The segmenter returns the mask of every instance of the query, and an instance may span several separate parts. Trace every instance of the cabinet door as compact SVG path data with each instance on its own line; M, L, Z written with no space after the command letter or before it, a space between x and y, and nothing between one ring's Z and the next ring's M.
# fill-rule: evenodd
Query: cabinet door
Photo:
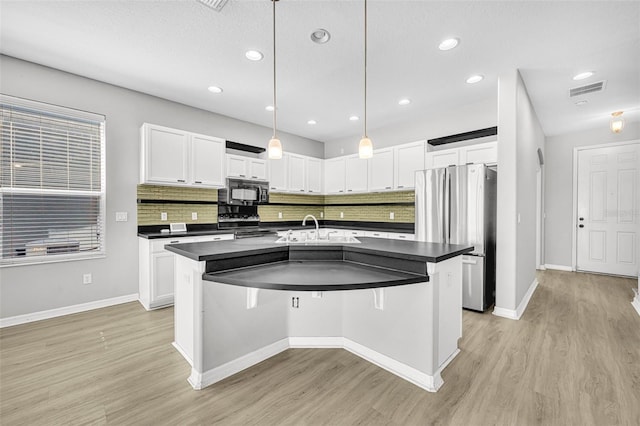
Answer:
M226 154L226 175L229 177L234 177L247 178L248 174L248 159L244 157L234 155Z
M467 164L471 163L478 164L482 163L490 165L494 165L497 164L497 140L496 142L482 143L483 144L472 145L461 148L460 159L461 164Z
M174 287L174 254L170 252L151 253L151 280L150 303L150 307L154 308L173 303Z
M415 185L415 172L419 170L424 170L425 168L424 142L415 142L417 143L408 144L396 147L395 158L396 188L399 189L412 189Z
M449 149L440 151L428 152L425 157L426 168L435 168L446 167L452 165L459 165L459 149Z
M394 186L394 153L393 148L387 148L374 151L373 157L369 159L368 172L369 176L368 183L368 187L369 191L391 190Z
M188 174L187 171L189 134L185 132L153 125L146 124L143 126L142 159L143 163L141 169L143 172L141 177L143 183L154 183L180 185L187 183Z
M357 155L346 157L345 168L345 178L346 192L362 192L367 191L368 169L368 161L364 159L360 159Z
M279 191L288 191L288 184L287 180L288 174L288 154L284 153L282 158L277 160L269 160L269 184L270 190Z
M267 168L266 161L261 159L248 159L249 167L249 172L248 176L252 179L267 180Z
M224 180L224 173L225 141L222 139L199 135L192 135L191 140L191 183L198 186L223 187L225 183Z
M307 183L306 188L308 193L318 193L322 192L322 160L313 158L307 158L305 167L307 176Z
M345 193L345 158L337 158L335 159L325 160L324 167L325 165L325 173L324 180L326 193Z
M305 157L293 154L289 154L288 171L288 187L290 191L299 192L305 192Z

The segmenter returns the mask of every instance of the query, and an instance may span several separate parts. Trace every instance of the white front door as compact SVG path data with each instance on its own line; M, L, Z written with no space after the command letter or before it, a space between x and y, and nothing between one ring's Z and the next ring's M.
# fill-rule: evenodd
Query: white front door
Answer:
M577 169L577 263L576 268L581 271L630 276L637 276L639 267L640 219L640 142L613 146L579 150Z

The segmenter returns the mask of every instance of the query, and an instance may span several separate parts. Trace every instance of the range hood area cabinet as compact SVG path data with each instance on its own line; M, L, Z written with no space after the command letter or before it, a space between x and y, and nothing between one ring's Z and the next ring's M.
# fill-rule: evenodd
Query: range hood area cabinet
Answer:
M320 159L292 153L283 153L283 157L278 160L269 160L269 181L270 191L296 193L321 194L323 190L323 165L324 161Z
M267 180L267 164L266 160L258 158L248 157L232 154L226 154L226 173L227 177L233 177L258 180Z
M218 188L225 186L225 139L144 123L141 127L141 152L140 183L145 184Z
M497 141L489 142L461 147L427 152L425 158L425 162L426 168L437 168L457 165L476 164L484 163L489 166L497 165Z

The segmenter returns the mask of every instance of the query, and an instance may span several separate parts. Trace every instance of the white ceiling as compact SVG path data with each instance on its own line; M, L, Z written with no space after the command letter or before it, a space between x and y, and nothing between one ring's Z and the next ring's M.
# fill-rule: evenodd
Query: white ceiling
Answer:
M431 111L444 110L497 98L498 74L519 68L546 135L550 136L607 125L611 111L624 110L627 121L640 121L640 1L429 1L369 0L368 128L372 129L419 120ZM272 3L267 0L230 0L221 12L214 11L193 0L119 1L16 1L0 0L0 53L15 57L269 127L273 116L263 108L272 102ZM278 129L324 142L362 134L362 122L349 122L348 116L363 114L363 0L282 0L277 3ZM589 104L578 107L568 96L568 89L606 79L606 89L601 93L582 96ZM330 42L320 46L310 41L310 33L317 28L326 28L332 35ZM438 51L437 44L448 36L462 39L458 48L448 52ZM261 50L266 57L260 62L249 62L243 54L249 49ZM572 76L584 70L596 70L595 76L580 82L572 81ZM465 84L466 77L477 72L486 78L476 85ZM212 84L224 88L223 94L214 95L206 90ZM396 102L405 96L413 102L401 108ZM316 119L317 125L307 125L308 119Z

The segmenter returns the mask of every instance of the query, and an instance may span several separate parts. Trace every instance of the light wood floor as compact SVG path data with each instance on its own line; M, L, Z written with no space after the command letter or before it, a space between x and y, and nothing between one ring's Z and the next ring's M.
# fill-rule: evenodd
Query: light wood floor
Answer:
M292 349L201 391L193 391L186 380L191 368L172 347L172 308L147 313L137 302L9 328L0 331L0 424L5 425L54 425L81 424L144 425L248 424L253 425L377 425L640 425L640 317L630 304L636 281L595 275L548 271L539 275L540 284L520 322L465 311L461 352L443 373L445 384L438 393L428 393L346 351L337 349Z

